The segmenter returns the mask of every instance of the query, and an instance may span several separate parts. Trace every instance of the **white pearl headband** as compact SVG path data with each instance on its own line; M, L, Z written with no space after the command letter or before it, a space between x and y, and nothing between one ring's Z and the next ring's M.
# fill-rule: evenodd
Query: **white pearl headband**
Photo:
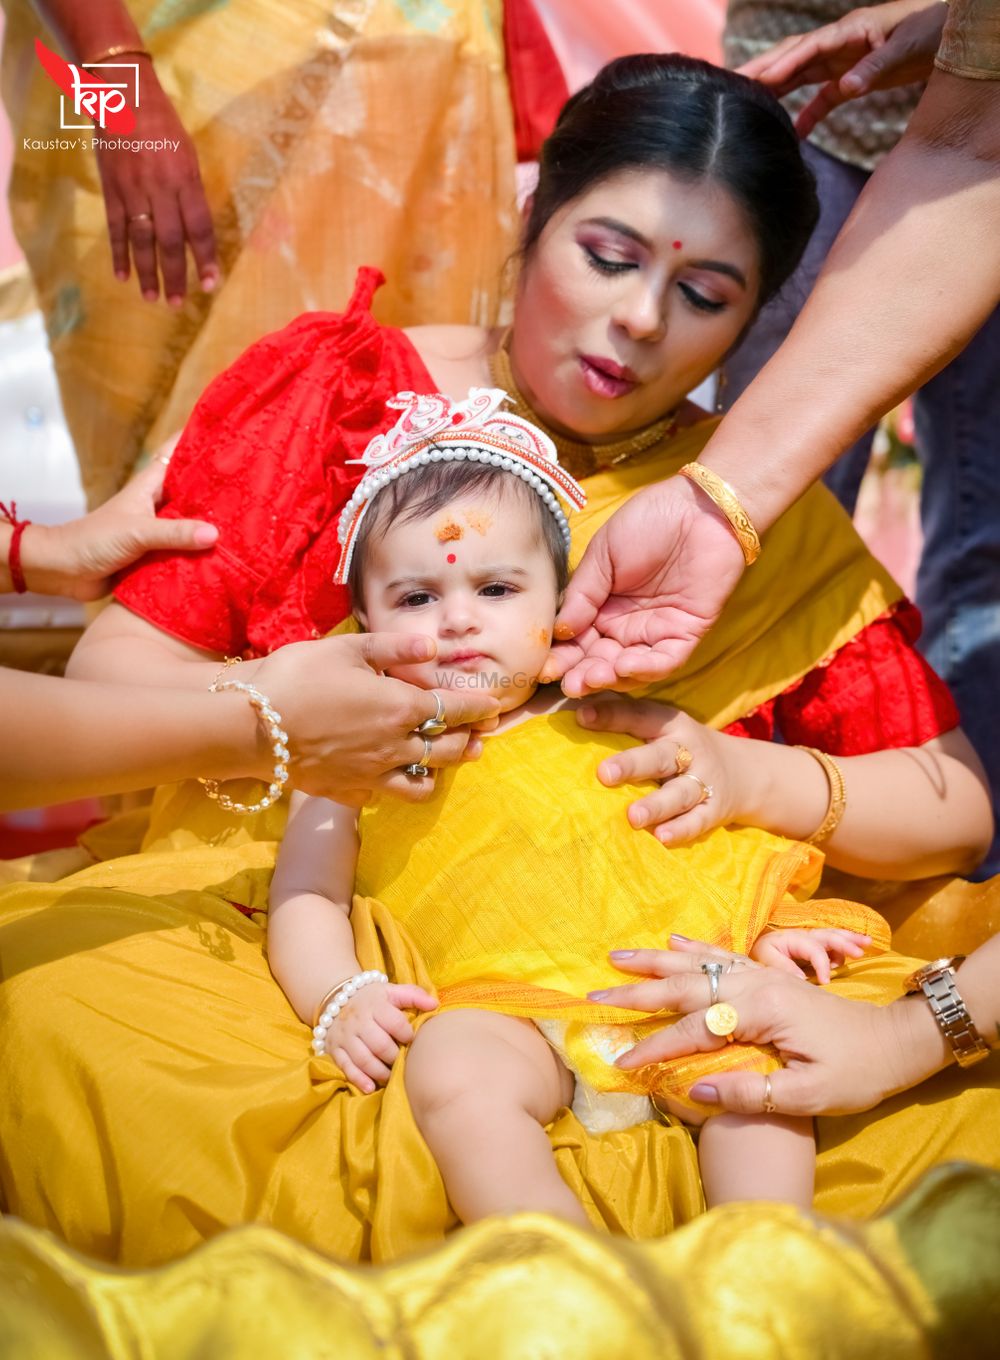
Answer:
M337 529L342 552L333 581L346 584L360 525L378 493L404 474L435 463L467 461L493 467L516 476L538 495L555 519L568 551L571 540L570 528L557 492L574 508L582 508L587 498L581 487L559 465L554 444L541 430L520 417L498 410L509 399L501 389L472 389L466 402L454 403L438 393L428 397L403 392L388 405L403 408L403 415L391 431L374 439L361 460L370 467L344 508Z

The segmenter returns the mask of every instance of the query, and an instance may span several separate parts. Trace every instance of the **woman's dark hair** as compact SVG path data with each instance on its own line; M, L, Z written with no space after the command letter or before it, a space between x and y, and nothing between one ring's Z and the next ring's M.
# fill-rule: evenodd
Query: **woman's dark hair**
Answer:
M459 497L479 493L493 496L498 500L506 496L520 497L528 509L537 515L538 533L551 558L555 570L557 590L561 598L569 577L568 550L556 520L537 493L508 471L479 463L456 461L429 464L392 481L379 493L358 531L347 582L353 607L364 609L363 574L372 542L379 540L393 523L405 523L432 515Z
M542 148L539 177L520 251L527 259L553 214L603 179L631 168L660 168L688 181L709 179L725 187L741 205L757 240L762 281L758 307L773 297L796 268L819 216L814 177L803 160L792 122L778 101L759 83L703 61L674 54L629 56L611 62L564 105L554 130Z

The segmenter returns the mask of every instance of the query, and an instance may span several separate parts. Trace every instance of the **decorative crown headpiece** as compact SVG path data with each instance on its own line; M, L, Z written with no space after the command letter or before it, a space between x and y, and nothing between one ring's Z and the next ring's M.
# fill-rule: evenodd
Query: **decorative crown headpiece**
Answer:
M568 549L571 538L568 522L557 495L579 510L586 502L585 492L559 465L555 444L545 433L523 418L499 409L510 398L502 389L471 388L468 399L454 403L445 395L402 392L386 404L402 413L392 429L371 439L361 459L348 461L364 463L368 468L340 516L338 531L341 553L334 579L336 584L346 584L360 524L380 490L406 473L435 462L469 461L492 465L518 476L537 494L556 519Z

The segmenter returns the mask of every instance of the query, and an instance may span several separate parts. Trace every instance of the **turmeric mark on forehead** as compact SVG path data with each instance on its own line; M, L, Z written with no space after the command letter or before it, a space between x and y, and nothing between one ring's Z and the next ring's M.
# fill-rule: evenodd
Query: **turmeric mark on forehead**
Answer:
M440 543L459 541L464 537L464 528L449 516L435 527L435 536Z
M465 519L470 528L482 536L484 536L492 526L493 520L491 516L483 511L473 510L465 513Z

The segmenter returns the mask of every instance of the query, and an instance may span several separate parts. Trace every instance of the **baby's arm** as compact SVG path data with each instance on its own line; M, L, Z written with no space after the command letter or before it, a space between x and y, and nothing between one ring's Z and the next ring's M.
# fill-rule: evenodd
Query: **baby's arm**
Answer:
M268 950L271 969L301 1020L312 1026L319 1003L336 985L361 971L355 952L350 916L358 849L356 812L326 799L295 793L292 799L287 827L271 887L268 932ZM418 986L375 982L360 989L331 1024L326 1035L327 1050L349 1080L366 1093L387 1080L399 1045L409 1043L414 1036L405 1009L433 1010L437 1001Z
M698 1142L700 1169L708 1207L734 1201L765 1200L792 1203L808 1209L812 1204L815 1167L815 1141L811 1119L775 1115L752 1116L722 1114L708 1119L701 1129Z
M271 969L301 1020L312 1026L316 1007L333 986L360 971L349 919L358 851L357 811L329 800L296 792L292 795L286 833L281 845L271 886L268 923L268 953Z

